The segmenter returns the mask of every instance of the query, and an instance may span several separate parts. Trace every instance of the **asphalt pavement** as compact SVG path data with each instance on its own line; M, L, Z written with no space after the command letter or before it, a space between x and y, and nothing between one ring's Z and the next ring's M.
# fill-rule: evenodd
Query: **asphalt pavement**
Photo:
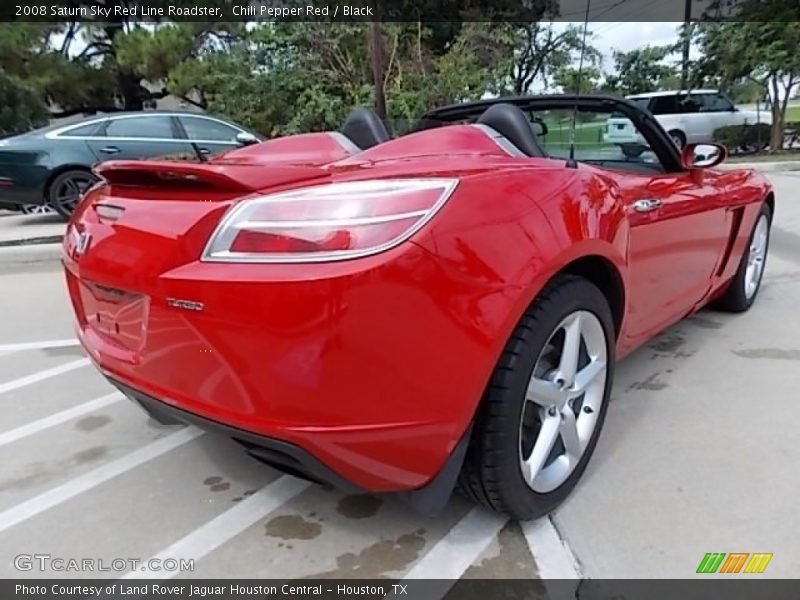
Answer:
M796 505L800 490L800 446L796 442L794 411L800 354L796 308L800 299L800 206L792 204L800 173L770 173L778 198L771 250L760 298L749 314L733 315L704 311L676 325L619 364L612 401L597 451L579 486L553 518L522 525L489 514L456 496L438 518L424 518L393 499L347 494L285 476L246 457L234 443L188 428L158 426L117 393L97 374L74 343L73 318L57 261L45 260L0 271L3 317L0 321L0 577L274 577L442 577L463 578L616 577L691 578L706 552L766 552L775 554L763 577L795 577L800 567L800 542L796 535ZM103 572L63 572L53 567L25 569L18 556L38 554L54 557L103 560L165 558L195 562L193 568L124 568Z

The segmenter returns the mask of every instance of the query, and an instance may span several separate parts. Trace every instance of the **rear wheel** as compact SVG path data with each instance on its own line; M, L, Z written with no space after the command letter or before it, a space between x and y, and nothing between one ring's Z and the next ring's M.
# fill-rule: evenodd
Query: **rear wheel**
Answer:
M97 179L89 170L67 170L55 177L48 188L46 196L49 204L62 216L68 218L72 213L83 194Z
M749 309L754 302L760 289L768 252L771 221L771 211L768 205L764 203L757 218L751 234L748 248L726 292L713 304L716 308L730 312L743 312Z
M590 459L605 417L614 369L614 328L610 309L602 292L590 282L574 276L557 276L543 291L526 313L509 340L492 377L477 414L466 458L459 479L459 487L464 494L486 507L518 519L532 519L548 513L560 504L575 486Z
M684 133L678 130L671 130L668 134L675 144L680 151L686 144L686 138Z

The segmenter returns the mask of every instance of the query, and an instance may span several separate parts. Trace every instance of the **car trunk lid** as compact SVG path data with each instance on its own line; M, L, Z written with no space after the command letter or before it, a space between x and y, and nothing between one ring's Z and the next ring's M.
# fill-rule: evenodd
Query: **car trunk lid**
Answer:
M65 263L68 269L68 281L75 299L78 318L87 334L101 338L112 351L131 360L142 346L151 302L165 302L162 276L173 269L198 260L206 243L225 212L235 203L261 190L277 188L302 180L325 178L328 172L318 168L299 166L270 166L218 165L161 161L117 161L98 166L97 173L105 180L88 192L72 219L64 240Z

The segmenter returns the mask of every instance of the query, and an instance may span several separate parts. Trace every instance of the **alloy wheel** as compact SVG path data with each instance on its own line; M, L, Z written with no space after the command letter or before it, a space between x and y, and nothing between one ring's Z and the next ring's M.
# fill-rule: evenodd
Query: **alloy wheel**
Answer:
M526 393L519 433L519 455L521 471L528 486L537 493L546 493L554 490L566 481L584 455L597 425L604 397L608 369L607 340L600 321L592 312L581 310L567 315L553 331L536 362Z
M62 208L66 214L71 213L74 209L85 191L94 183L95 179L90 173L75 173L70 176L60 181L57 185L53 192L51 200L57 206Z
M26 204L21 206L21 212L28 215L51 214L55 212L53 208L46 204Z
M747 266L744 279L745 295L748 300L752 298L758 289L763 273L767 250L769 227L768 220L766 215L761 215L756 225L750 245L747 260Z

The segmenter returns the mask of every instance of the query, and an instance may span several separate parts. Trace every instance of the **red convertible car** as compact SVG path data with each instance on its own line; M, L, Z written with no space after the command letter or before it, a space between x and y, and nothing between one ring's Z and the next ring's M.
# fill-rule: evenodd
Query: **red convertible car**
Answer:
M775 199L768 183L752 171L712 169L727 156L722 146L689 144L680 152L650 113L626 100L605 96L543 96L489 100L440 108L427 113L409 133L390 140L382 123L368 109L356 109L340 131L296 135L236 150L207 162L115 161L96 168L103 180L86 194L70 222L63 249L66 277L84 349L109 380L161 422L188 423L227 434L259 460L293 474L352 490L400 494L421 511L436 512L456 487L481 504L519 519L538 517L556 507L576 485L595 447L608 406L615 362L667 327L709 303L730 311L746 311L756 298L764 268ZM610 117L628 119L647 143L647 150L633 160L602 140Z

